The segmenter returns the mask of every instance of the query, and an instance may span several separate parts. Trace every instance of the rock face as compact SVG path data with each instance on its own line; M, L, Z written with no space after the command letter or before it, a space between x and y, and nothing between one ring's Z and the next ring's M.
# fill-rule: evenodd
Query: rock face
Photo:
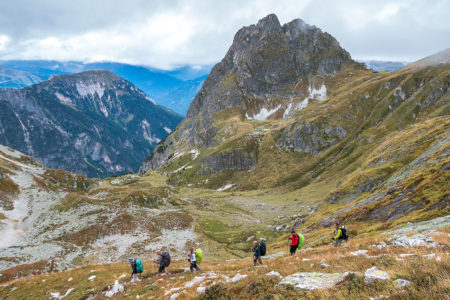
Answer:
M346 130L338 126L321 129L316 125L312 123L303 124L301 121L283 130L281 138L277 145L281 148L291 148L297 151L312 154L317 154L335 144L340 140L347 136Z
M216 173L221 172L227 170L247 170L252 168L256 165L257 157L255 152L248 152L238 149L236 149L229 152L223 153L214 154L207 157L203 162L208 166L202 173L206 174L211 173Z
M339 283L343 281L348 274L349 273L322 273L313 272L309 273L296 273L288 276L282 279L278 286L292 286L296 289L303 290L328 289Z
M0 90L0 143L7 145L40 160L48 167L63 169L91 176L101 177L128 172L136 171L140 163L151 151L156 144L166 137L168 133L176 127L182 117L156 104L132 84L108 71L98 70L69 75L58 75L45 82L19 90L7 89Z
M170 135L143 164L140 169L143 173L149 170L158 168L166 164L172 157L179 142L187 142L188 147L208 148L218 146L222 141L218 134L220 129L215 124L217 114L231 110L241 118L252 120L263 120L283 117L284 113L295 109L288 102L294 97L313 99L323 100L326 96L326 88L321 77L332 75L346 68L361 68L339 44L332 36L316 27L307 24L298 18L282 26L275 15L271 14L260 20L257 24L244 27L237 32L231 46L222 61L214 66L202 87L190 105L186 118L177 131ZM299 133L286 133L281 145L310 153L316 153L334 144L338 140L346 136L346 130L336 127L319 129L315 124L299 124L303 131ZM209 158L207 163L213 171L227 169L241 170L241 163L237 168L211 167L211 162L215 158ZM254 157L250 158L251 163L245 163L247 169L254 167ZM223 165L219 162L212 165ZM223 156L215 156L220 160Z

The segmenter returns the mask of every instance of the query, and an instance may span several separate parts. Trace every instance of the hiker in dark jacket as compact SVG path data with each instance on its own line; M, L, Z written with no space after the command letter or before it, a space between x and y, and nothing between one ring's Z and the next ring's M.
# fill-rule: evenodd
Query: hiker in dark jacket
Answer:
M203 272L203 270L199 268L199 266L197 264L197 260L195 252L195 248L191 247L190 250L190 254L188 256L188 260L190 263L190 271L191 273L194 272L194 268L198 271Z
M256 266L256 262L258 261L262 266L263 263L261 258L260 245L257 241L254 241L253 244L254 245L252 249L253 253L254 251L253 258L254 266Z
M131 281L139 281L139 279L137 275L136 262L136 260L135 259L130 257L128 260L129 264L130 263L132 270L131 277L132 277Z
M159 275L163 275L163 273L168 265L163 256L166 252L162 254L160 250L157 250L156 253L158 256L159 257L155 260L154 261L155 264L159 265L159 267L158 271ZM165 274L168 274L166 271Z
M290 254L293 255L294 255L299 245L299 237L295 232L295 230L292 230L291 233L291 237L289 237L290 242L289 247L290 245Z

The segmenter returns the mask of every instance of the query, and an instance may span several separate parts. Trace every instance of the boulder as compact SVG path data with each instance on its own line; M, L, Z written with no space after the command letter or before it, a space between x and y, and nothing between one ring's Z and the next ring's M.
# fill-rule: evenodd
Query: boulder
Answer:
M379 270L375 267L373 267L371 268L366 270L364 277L365 277L365 281L370 284L371 284L377 281L378 280L382 280L382 281L391 279L390 278L390 276L387 272Z
M395 287L398 288L402 288L407 286L411 284L411 282L407 280L403 279L398 279L394 281L393 282Z
M296 273L288 276L282 279L282 280L276 287L288 286L292 286L298 290L306 290L327 289L332 287L338 283L342 282L349 272L343 273L324 273L312 272L310 273Z
M272 271L266 274L268 276L272 276L280 278L283 276L279 275L281 274L275 271Z
M423 234L416 234L412 236L408 236L405 234L398 234L391 236L388 240L393 246L402 247L406 247L425 246L429 248L433 248L437 246L434 242L432 238Z

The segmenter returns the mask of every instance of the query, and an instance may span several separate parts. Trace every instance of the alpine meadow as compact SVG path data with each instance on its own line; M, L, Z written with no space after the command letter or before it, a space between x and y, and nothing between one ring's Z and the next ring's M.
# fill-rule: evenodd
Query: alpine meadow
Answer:
M0 241L0 299L442 299L450 297L450 47L412 62L354 58L333 35L298 18L284 24L272 13L237 31L224 57L211 68L209 64L165 69L93 58L86 63L57 56L52 60L11 56L0 30ZM156 46L170 52L167 40ZM203 31L225 30L212 26ZM101 30L92 35L99 39Z

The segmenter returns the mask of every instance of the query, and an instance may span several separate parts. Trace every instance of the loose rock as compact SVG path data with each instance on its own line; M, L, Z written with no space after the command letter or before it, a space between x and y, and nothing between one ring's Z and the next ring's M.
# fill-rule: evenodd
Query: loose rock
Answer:
M373 267L371 268L366 270L365 275L365 281L370 284L371 284L377 281L378 280L389 280L390 278L389 274L387 272L379 270L375 267Z
M283 278L281 282L276 287L287 286L294 286L295 289L300 290L305 290L326 289L330 288L338 283L342 282L349 273L324 273L313 272L309 273L296 273Z

